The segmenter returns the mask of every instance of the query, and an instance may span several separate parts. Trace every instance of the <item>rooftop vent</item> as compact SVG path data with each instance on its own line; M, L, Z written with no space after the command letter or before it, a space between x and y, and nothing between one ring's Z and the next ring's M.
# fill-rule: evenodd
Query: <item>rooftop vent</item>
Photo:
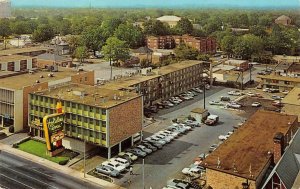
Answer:
M38 80L36 80L36 83L40 83L40 81Z
M43 74L42 76L41 74L40 78L44 78Z

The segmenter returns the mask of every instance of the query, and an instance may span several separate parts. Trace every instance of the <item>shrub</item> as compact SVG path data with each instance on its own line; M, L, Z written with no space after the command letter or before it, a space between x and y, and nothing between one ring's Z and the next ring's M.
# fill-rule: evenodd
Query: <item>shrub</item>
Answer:
M68 159L66 160L59 161L59 165L66 165L67 164L69 160Z

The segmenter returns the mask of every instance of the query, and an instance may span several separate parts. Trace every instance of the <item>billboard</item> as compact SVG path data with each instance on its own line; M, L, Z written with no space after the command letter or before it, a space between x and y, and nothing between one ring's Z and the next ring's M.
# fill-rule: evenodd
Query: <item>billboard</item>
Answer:
M43 125L45 136L47 147L47 148L49 151L53 151L54 150L53 145L53 143L58 141L64 138L63 126L64 124L64 113L57 113L43 117Z

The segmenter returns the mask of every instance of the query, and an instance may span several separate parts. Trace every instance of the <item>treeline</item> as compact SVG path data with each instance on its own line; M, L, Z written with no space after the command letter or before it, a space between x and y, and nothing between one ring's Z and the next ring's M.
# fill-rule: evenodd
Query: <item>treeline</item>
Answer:
M80 46L79 52L94 51L102 50L111 51L115 45L118 49L135 48L145 45L145 38L149 35L168 35L172 34L176 35L189 34L201 37L212 36L216 38L219 45L228 55L240 56L249 59L252 55L260 54L265 50L271 51L275 54L294 54L299 52L300 37L298 29L300 26L300 13L296 11L275 11L233 10L166 10L144 9L126 9L124 10L116 9L37 9L33 10L29 9L18 9L13 12L15 19L4 19L0 20L0 36L4 37L11 36L17 36L21 34L32 34L32 39L37 42L43 42L52 38L56 35L66 35L70 34L73 36L68 40L71 46L71 50L75 53L76 49ZM156 18L165 15L174 15L182 17L181 21L173 28L156 20ZM292 19L292 26L286 27L274 24L274 20L283 13ZM236 32L232 32L230 28L248 28L250 32L244 33ZM142 27L132 24L136 22L144 22ZM102 49L109 42L112 44L107 48Z

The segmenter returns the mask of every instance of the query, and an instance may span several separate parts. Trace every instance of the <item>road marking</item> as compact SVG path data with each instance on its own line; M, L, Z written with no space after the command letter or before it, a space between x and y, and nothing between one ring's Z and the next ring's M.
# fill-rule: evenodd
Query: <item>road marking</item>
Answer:
M1 175L7 178L16 182L25 186L29 188L36 189L32 187L27 185L28 184L25 184L19 181L7 176L3 174L0 174Z
M53 188L60 189L56 187L42 181L35 178L29 176L25 174L10 168L6 167L0 165L0 166L8 169L19 174L24 175L24 176L35 180L41 183L49 186Z

